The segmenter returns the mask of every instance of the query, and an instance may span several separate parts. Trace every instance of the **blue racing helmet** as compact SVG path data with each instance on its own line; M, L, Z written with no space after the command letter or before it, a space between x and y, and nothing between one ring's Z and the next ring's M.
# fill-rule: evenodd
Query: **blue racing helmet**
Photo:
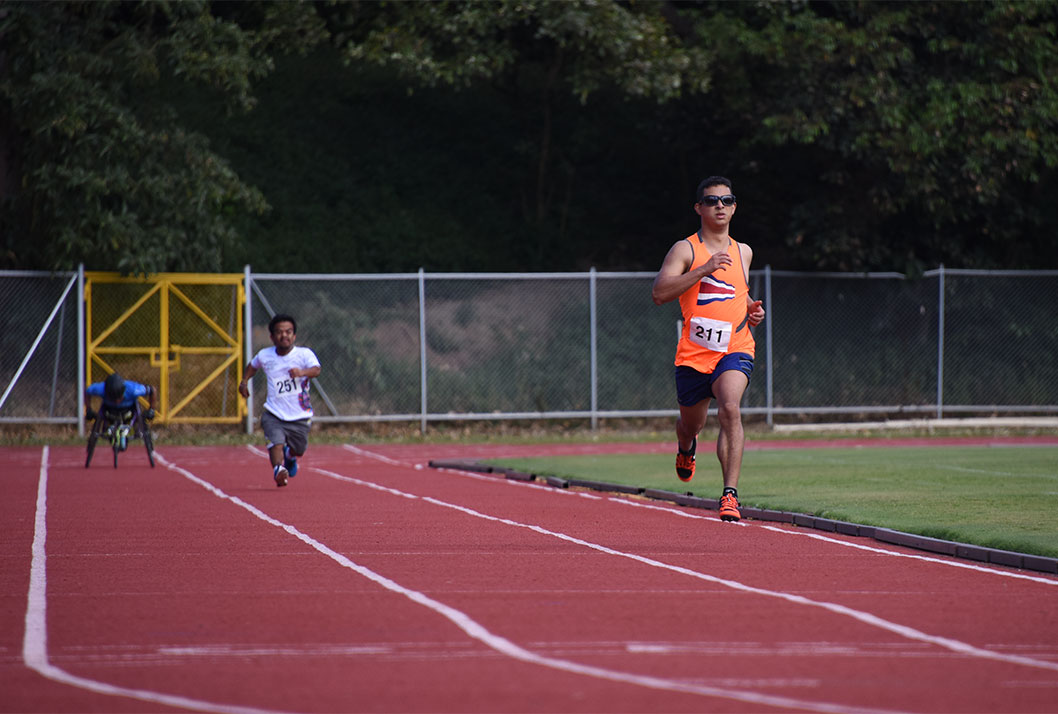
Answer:
M107 377L104 384L104 396L106 400L113 403L117 403L123 400L125 392L125 380L116 372Z

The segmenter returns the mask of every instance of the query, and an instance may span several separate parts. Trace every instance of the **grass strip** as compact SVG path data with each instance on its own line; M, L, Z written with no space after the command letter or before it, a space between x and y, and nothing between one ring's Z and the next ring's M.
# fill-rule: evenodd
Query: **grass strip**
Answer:
M869 447L746 451L738 491L743 505L802 513L976 545L1058 558L1058 446L962 446L958 447ZM489 463L528 472L682 492L717 499L722 486L718 462L706 449L700 447L694 481L684 484L675 477L672 456L641 454L580 455L496 460Z

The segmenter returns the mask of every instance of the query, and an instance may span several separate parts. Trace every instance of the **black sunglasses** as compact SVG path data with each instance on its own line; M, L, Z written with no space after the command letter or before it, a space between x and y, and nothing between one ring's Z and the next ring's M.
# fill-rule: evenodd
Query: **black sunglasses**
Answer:
M710 207L716 206L719 202L726 206L731 206L736 204L736 197L731 194L721 196L713 195L704 195L699 202L701 204Z

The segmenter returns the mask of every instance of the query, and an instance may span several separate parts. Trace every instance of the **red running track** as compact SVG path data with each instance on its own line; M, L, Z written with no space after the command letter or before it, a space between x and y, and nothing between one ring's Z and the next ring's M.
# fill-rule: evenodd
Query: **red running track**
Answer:
M288 488L274 487L262 448L164 447L153 471L139 448L126 454L117 470L104 459L86 471L80 447L4 449L0 703L3 712L140 712L147 711L288 712L1058 712L1058 577L967 563L848 537L756 522L721 523L713 513L623 496L561 490L484 475L425 468L428 459L477 458L511 450L506 447L313 445Z

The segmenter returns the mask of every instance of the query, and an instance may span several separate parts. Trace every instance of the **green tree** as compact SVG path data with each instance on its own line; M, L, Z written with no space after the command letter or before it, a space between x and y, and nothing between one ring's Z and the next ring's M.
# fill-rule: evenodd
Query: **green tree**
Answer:
M909 270L944 264L957 267L1039 267L1058 253L1058 59L1058 0L960 2L651 2L510 0L414 2L104 2L0 3L0 266L67 268L78 263L127 271L230 269L247 261L298 270L479 270L656 267L672 239L691 230L690 191L703 174L728 173L741 200L737 236L754 244L758 264L797 268Z
M349 60L394 68L410 86L468 88L487 83L530 120L523 140L532 169L525 184L524 219L540 225L558 212L557 223L565 224L564 208L569 205L572 180L561 180L573 172L556 135L556 106L570 95L583 106L592 95L613 90L626 99L648 99L663 103L708 90L710 54L696 46L683 43L668 20L670 7L661 3L622 3L591 0L492 0L486 1L448 0L433 2L357 2L337 4L328 21Z
M735 137L735 123L753 127L739 142L743 152L759 154L758 146L778 149L786 191L791 197L786 236L815 266L848 269L891 267L906 269L943 262L964 266L1029 265L1056 248L1054 192L1058 186L1058 2L1045 0L1028 2L900 2L718 3L694 9L701 41L727 60L709 98Z
M3 207L1 265L61 269L84 263L90 268L117 269L127 273L216 269L237 236L230 219L238 212L263 212L268 206L260 192L242 182L225 159L212 151L206 137L183 127L167 94L174 84L191 83L221 94L230 113L252 108L251 82L271 70L270 49L295 37L308 44L323 36L317 19L290 2L227 8L198 0L132 3L107 0L99 2L7 2L0 9L0 198ZM257 28L245 29L223 12L257 20Z

